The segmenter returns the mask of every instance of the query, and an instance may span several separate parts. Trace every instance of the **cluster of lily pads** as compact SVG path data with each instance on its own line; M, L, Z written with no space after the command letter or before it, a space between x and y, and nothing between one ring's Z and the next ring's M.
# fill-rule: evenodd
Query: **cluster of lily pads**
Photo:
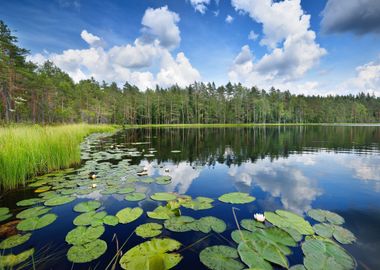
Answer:
M319 209L312 209L306 214L317 223L312 226L306 219L294 213L283 210L263 213L267 221L261 223L253 219L244 219L230 229L222 219L211 216L205 216L197 219L190 216L182 215L181 209L185 208L197 211L209 209L216 206L214 199L200 196L195 198L187 195L164 192L157 192L149 195L136 189L136 185L166 185L171 183L171 176L147 177L137 175L144 169L140 166L132 165L127 157L142 155L153 155L156 151L152 148L140 152L136 148L120 149L116 146L106 151L92 151L99 139L95 134L82 144L82 158L85 162L81 168L43 176L38 178L30 185L39 196L17 202L18 207L28 207L17 214L16 218L20 220L17 226L19 234L11 236L0 242L0 249L11 249L27 242L31 237L34 230L40 229L52 224L58 216L50 212L53 207L69 203L93 192L98 192L103 195L119 194L129 201L134 202L151 199L158 202L158 206L144 215L154 220L136 227L135 234L144 239L150 239L126 251L118 263L124 269L136 269L164 270L173 268L181 262L182 256L178 251L182 244L176 240L160 236L164 230L179 233L194 231L206 234L219 234L231 230L229 245L217 245L204 248L199 254L200 261L208 268L213 270L272 269L276 266L293 269L354 269L357 263L340 245L353 243L356 239L354 235L342 226L344 219L336 213ZM76 227L67 233L65 240L70 246L67 252L67 259L74 263L88 263L101 257L107 251L107 242L101 238L108 226L122 226L135 221L145 214L141 207L128 207L121 209L114 215L109 215L99 200L88 200L77 203L72 210L78 214L72 222ZM33 248L17 254L0 255L0 266L12 267L30 258L34 252ZM221 203L228 203L234 205L251 203L256 199L247 193L233 192L222 195L217 199ZM303 265L290 266L287 258L295 247L301 247L304 256ZM8 208L0 207L0 222L12 217ZM88 178L89 172L95 173L93 179ZM118 160L117 164L106 160ZM135 145L146 145L145 141Z

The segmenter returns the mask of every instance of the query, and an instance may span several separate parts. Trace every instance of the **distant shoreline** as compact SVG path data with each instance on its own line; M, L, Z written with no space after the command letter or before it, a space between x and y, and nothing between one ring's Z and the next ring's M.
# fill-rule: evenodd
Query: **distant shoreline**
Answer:
M289 126L347 126L347 127L351 126L376 127L380 127L380 123L250 123L248 124L153 124L131 125L124 125L124 128L128 129L130 128L134 129L143 128L212 128L245 127L266 127Z

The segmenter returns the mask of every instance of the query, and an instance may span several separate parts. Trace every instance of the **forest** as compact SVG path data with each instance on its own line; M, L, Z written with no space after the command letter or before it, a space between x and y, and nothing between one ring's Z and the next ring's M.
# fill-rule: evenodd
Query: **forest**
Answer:
M121 88L115 83L98 82L93 78L76 82L71 79L69 75L49 61L39 66L27 60L28 50L18 46L18 39L4 22L0 20L0 123L39 123L44 124L85 122L89 123L136 124L191 124L195 123L206 124L247 123L330 123L334 122L367 123L380 122L380 98L373 95L362 93L354 95L318 96L298 95L292 94L289 90L283 91L273 88L266 90L255 87L248 88L240 84L229 83L218 87L213 83L196 82L184 88L174 85L165 89L157 85L155 89L141 89L127 82Z

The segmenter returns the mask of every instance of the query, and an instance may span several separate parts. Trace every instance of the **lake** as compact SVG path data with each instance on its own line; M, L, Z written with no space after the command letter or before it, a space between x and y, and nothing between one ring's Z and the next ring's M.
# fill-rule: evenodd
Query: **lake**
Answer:
M38 178L41 184L5 193L1 199L1 206L10 208L13 216L1 223L1 237L12 235L12 230L4 232L5 224L12 222L17 214L32 206L15 206L18 201L33 198L43 198L36 206L60 193L76 200L52 208L49 212L57 215L57 219L51 224L40 229L31 231L32 235L27 242L11 250L16 253L35 247L36 269L71 269L73 264L66 259L67 250L72 246L65 242L66 235L76 227L72 221L81 214L72 210L80 202L95 200L102 202L97 211L106 211L108 215L114 215L120 210L127 207L141 207L144 212L139 218L127 224L105 225L105 232L99 237L107 243L107 251L99 258L89 263L74 264L73 269L106 269L120 246L127 240L122 253L147 240L132 233L137 226L149 222L163 224L164 220L149 218L146 213L166 203L150 199L151 195L157 192L171 192L188 195L194 198L201 196L213 199L212 208L202 210L180 207L181 215L199 219L206 216L214 216L224 221L227 227L222 233L191 230L186 232L174 232L164 228L158 238L168 237L182 243L179 252L184 258L172 269L209 269L199 261L199 253L207 247L217 245L238 246L231 238L231 232L237 229L234 212L238 221L252 219L254 214L283 209L299 214L312 225L319 223L306 214L311 209L326 209L338 214L346 220L342 226L352 232L357 238L355 243L341 246L356 259L358 269L380 269L379 251L380 247L380 126L280 126L273 127L231 128L191 128L129 129L107 137L92 135L82 145L82 163L74 170ZM230 192L245 192L256 198L253 202L242 204L232 204L219 201L217 197ZM290 266L303 263L303 254L299 242L287 257ZM124 200L130 187L146 195L146 199L135 201ZM149 183L161 176L171 176L162 178L164 182L171 178L170 183ZM42 187L51 190L35 194L34 189ZM94 172L98 177L94 180L88 180L89 172ZM144 168L147 176L135 175ZM274 269L284 269L273 264ZM115 269L121 269L118 261ZM11 253L8 248L3 254ZM29 263L26 269L33 269ZM95 183L96 187L90 188Z

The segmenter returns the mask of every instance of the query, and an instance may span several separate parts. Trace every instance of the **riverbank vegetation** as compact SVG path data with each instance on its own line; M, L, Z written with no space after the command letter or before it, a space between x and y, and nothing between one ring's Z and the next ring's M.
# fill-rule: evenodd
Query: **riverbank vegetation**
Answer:
M13 188L20 184L25 184L25 181L30 177L41 174L60 169L67 168L80 161L80 150L79 146L85 136L95 132L107 132L116 130L116 126L106 125L72 124L73 125L50 126L43 126L35 125L31 126L17 125L9 126L0 128L0 188Z
M82 80L78 82L74 82L69 75L50 62L45 62L41 67L25 60L29 52L17 45L17 39L4 23L0 20L0 122L64 123L72 122L135 124L222 124L231 123L235 124L254 123L321 123L344 122L356 123L363 122L380 122L380 98L372 95L362 93L357 95L335 96L309 96L292 94L288 91L283 91L273 88L268 91L254 87L248 88L241 85L228 83L217 87L214 83L195 83L186 87L173 86L164 88L158 86L153 89L140 89L127 82L121 88L115 83L100 83L92 79Z

